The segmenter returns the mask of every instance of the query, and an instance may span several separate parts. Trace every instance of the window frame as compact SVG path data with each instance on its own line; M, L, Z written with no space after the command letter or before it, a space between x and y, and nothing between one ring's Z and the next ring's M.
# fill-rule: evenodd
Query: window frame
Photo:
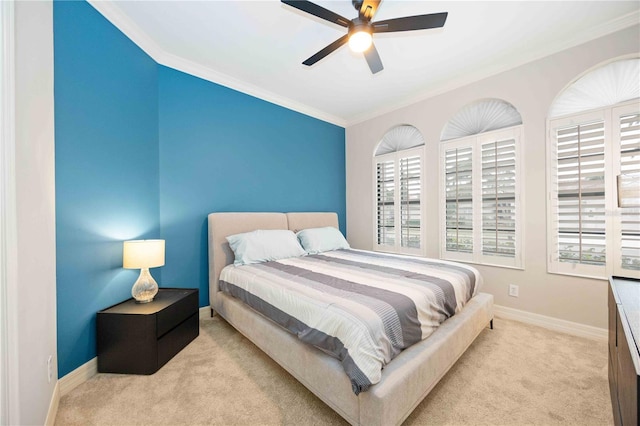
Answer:
M605 107L547 119L546 147L547 155L546 179L547 197L547 273L602 280L606 280L613 275L634 278L640 278L640 272L629 269L623 269L619 266L621 253L621 239L617 237L621 230L621 220L620 209L617 205L617 190L616 177L620 172L620 129L616 125L621 115L640 111L640 99L634 99ZM604 163L605 171L604 175L605 201L605 262L604 266L557 261L557 243L556 208L554 204L557 199L554 187L554 165L558 162L555 153L555 131L559 128L586 124L598 121L604 121Z
M524 248L523 244L524 236L524 175L522 167L523 124L518 125L455 139L439 142L439 217L440 221L439 230L439 255L440 259L514 269L523 270L525 266ZM515 230L515 254L513 258L509 257L483 254L482 249L482 145L500 140L508 139L515 140ZM446 151L455 148L464 148L469 146L472 151L472 194L473 252L467 253L448 251L446 247L446 184L445 180L446 164Z
M373 157L373 209L374 213L373 218L373 251L419 256L424 256L426 252L425 241L425 210L423 205L425 198L424 171L425 145L421 145L416 147L384 154ZM401 210L400 195L400 160L404 158L417 156L420 157L420 248L411 248L402 246ZM377 167L378 163L387 161L394 160L394 219L395 241L395 245L378 244L378 232Z

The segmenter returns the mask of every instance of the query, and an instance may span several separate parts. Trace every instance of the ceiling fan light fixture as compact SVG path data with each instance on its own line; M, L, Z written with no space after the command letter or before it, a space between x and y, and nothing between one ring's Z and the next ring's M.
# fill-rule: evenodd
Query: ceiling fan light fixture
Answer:
M443 27L449 13L445 12L432 14L409 16L372 22L378 8L382 0L352 0L352 4L358 12L358 17L350 20L308 0L281 0L281 2L316 17L348 29L348 32L301 63L307 66L312 66L347 43L353 52L362 53L372 73L376 74L384 69L383 65L377 50L372 41L372 33L388 33L429 29Z
M353 52L363 52L367 50L371 46L372 42L372 36L370 32L365 30L360 30L350 35L348 43L350 48Z

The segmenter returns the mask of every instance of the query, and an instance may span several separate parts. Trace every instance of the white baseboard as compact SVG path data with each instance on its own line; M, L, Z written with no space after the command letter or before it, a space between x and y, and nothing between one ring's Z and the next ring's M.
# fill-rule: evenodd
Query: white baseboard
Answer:
M97 357L94 358L72 371L63 377L59 379L58 383L60 388L60 398L70 392L75 388L97 374Z
M56 389L53 395L56 397L54 410L57 412L57 404L60 398L70 392L75 388L97 374L97 357L94 358L72 371L60 379L56 385ZM199 320L211 319L211 311L209 306L199 308ZM50 413L52 412L52 408L50 406ZM54 399L52 399L52 404L54 403ZM55 413L53 418L55 420Z
M54 426L57 413L59 405L60 398L59 385L59 381L56 382L50 403L47 415L45 422L45 426Z
M547 316L542 315L498 305L494 305L494 312L497 317L521 322L542 327L551 330L600 341L606 341L608 338L608 330Z
M211 315L211 310L209 305L202 307L199 310L199 319L202 320L208 320L212 318Z

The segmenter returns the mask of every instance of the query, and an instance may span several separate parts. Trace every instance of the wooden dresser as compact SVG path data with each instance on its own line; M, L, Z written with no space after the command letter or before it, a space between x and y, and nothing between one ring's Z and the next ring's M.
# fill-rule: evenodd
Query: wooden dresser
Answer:
M609 284L608 308L609 316L609 382L614 420L616 425L631 426L639 426L638 409L640 395L640 280L616 277L611 277Z

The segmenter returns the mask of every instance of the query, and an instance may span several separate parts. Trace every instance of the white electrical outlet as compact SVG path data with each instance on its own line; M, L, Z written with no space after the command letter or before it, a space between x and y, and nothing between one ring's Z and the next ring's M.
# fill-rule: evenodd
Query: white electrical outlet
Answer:
M519 295L519 286L514 284L511 284L510 283L508 292L509 296L514 297L518 297Z
M48 358L47 362L48 380L48 381L50 384L53 376L52 363L52 356L51 354Z

